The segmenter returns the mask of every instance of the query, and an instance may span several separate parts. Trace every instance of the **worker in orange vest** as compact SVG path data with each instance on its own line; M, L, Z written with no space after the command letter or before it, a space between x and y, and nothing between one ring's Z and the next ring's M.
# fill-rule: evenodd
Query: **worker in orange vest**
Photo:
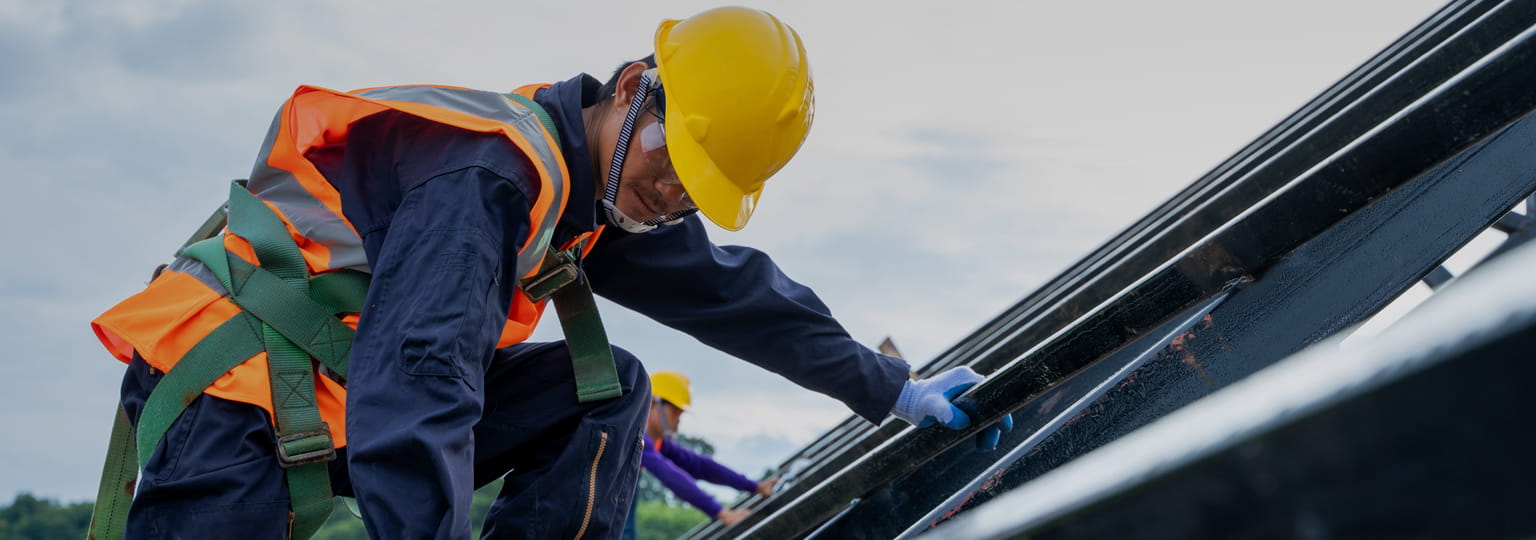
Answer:
M983 377L964 369L910 382L908 364L856 344L809 289L789 279L761 251L711 244L695 211L729 231L746 225L766 181L796 153L813 122L814 92L805 52L797 32L767 12L732 6L662 23L655 34L655 55L623 64L605 84L587 76L500 93L439 86L384 87L348 92L301 86L276 115L248 182L231 184L226 230L219 212L147 286L92 321L97 337L128 368L92 530L99 537L309 537L329 515L333 495L354 496L371 538L463 538L469 534L472 489L505 476L504 487L485 524L487 537L615 537L621 532L637 475L650 384L634 355L609 345L591 297L594 292L844 403L873 423L892 413L909 421L963 427L970 421L949 399ZM568 337L561 343L524 343L551 298Z

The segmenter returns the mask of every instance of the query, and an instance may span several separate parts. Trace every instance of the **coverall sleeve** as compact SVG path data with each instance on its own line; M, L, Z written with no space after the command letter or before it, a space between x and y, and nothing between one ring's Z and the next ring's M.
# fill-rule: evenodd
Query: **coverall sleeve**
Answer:
M870 422L879 423L890 412L911 370L905 361L880 354L854 341L811 289L789 278L762 251L740 246L717 246L711 243L698 216L689 216L680 225L660 227L642 235L608 230L585 261L596 292L619 304L690 335L705 344L779 374L804 387L839 400Z
M473 490L473 430L484 403L484 375L507 315L516 273L511 256L528 232L528 200L515 160L506 159L507 142L447 137L440 139L421 138L408 149L432 158L385 163L400 174L405 190L390 220L373 230L362 230L373 276L351 354L347 401L348 467L370 538L465 538L471 534L470 509Z
M696 479L724 486L731 487L740 491L751 492L756 490L757 483L737 472L715 461L711 458L694 452L670 441L663 441L661 448L661 454Z
M709 518L714 519L722 508L720 504L696 485L694 478L651 446L647 445L642 455L642 467L658 479L668 490L706 514Z

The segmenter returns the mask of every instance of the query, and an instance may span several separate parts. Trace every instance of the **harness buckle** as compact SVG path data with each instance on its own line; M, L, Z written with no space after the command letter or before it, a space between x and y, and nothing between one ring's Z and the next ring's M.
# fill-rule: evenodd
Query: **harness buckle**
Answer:
M568 260L551 268L540 274L524 280L520 285L521 289L531 302L536 303L544 301L562 288L577 281L580 277L580 269L572 262Z
M278 460L280 467L286 469L304 465L331 461L336 458L336 451L327 426L319 430L300 432L278 437L277 444Z

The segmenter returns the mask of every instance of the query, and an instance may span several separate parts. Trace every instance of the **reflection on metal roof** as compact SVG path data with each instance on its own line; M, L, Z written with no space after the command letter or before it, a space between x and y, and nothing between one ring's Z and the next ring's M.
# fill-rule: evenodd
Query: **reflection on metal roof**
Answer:
M1508 463L1512 451L1489 451L1489 445L1530 450L1532 436L1492 425L1531 408L1530 397L1476 389L1533 369L1500 356L1536 350L1510 336L1489 338L1492 356L1447 352L1485 328L1456 326L1418 336L1429 347L1446 345L1425 372L1454 373L1411 404L1395 388L1421 388L1423 379L1400 373L1342 389L1342 374L1290 401L1253 402L1259 412L1238 413L1239 387L1285 396L1281 375L1322 360L1285 358L1354 327L1425 277L1445 285L1442 262L1490 226L1510 238L1493 259L1530 259L1533 203L1524 201L1536 190L1536 68L1536 2L1454 1L1167 202L929 363L922 375L965 364L993 377L968 395L979 423L967 430L914 429L896 420L875 427L851 418L785 460L786 482L773 498L742 501L754 514L734 527L704 524L689 537L824 538L891 538L939 528L937 536L1135 536L1141 526L1148 537L1357 536L1383 521L1351 521L1318 504L1352 504L1373 497L1356 515L1403 518L1404 528L1382 532L1442 531L1421 516L1423 504L1390 496L1392 484L1334 481L1329 476L1384 463L1407 471L1418 458L1436 472L1459 460L1493 458L1476 470L1506 470L1532 481L1531 466ZM1461 396L1487 398L1473 409L1485 420L1463 422L1512 439L1469 437L1477 446L1398 456L1383 441L1427 442L1402 429L1422 419L1457 434L1454 413L1430 414L1423 403L1454 412ZM975 450L969 440L987 424L1010 412L1019 424L993 452ZM1221 444L1169 427L1218 417L1233 424ZM1086 464L1144 452L1148 458L1117 467L1119 478L1104 479ZM1512 503L1500 502L1446 513L1462 519L1488 519ZM1513 295L1492 309L1528 313L1530 297ZM1479 279L1474 268L1466 282L1514 279L1508 269ZM1371 348L1384 370L1405 359ZM1469 483L1503 496L1508 482ZM1529 524L1516 529L1469 528L1473 531L1536 533ZM1045 485L1063 491L1071 484L1074 498L1053 497ZM1432 298L1421 311L1454 304ZM1446 296L1461 287L1459 277L1444 288ZM1300 431L1271 423L1293 421Z

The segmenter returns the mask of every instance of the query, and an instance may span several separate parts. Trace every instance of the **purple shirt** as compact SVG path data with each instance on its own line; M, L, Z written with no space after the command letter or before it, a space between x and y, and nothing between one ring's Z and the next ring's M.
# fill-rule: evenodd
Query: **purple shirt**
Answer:
M755 491L758 483L706 457L663 439L660 445L648 435L644 435L645 448L642 457L642 467L653 475L674 494L698 508L712 519L716 517L722 508L720 504L698 487L695 482L701 480L747 492Z

